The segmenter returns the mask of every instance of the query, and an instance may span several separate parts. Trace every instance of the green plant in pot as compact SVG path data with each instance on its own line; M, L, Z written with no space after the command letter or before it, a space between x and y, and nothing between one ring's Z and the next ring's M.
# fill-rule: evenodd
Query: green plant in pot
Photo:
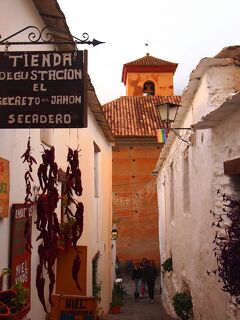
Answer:
M72 231L73 227L76 223L76 219L72 217L67 221L62 222L60 225L60 229L62 233L61 239L60 243L64 245L66 249L69 245L73 244L72 243ZM79 225L76 230L77 233L81 232L80 231Z
M175 294L173 298L173 307L179 319L184 320L191 320L193 317L193 307L191 295L187 292L179 292Z
M30 309L29 298L29 289L24 288L24 287L21 282L15 282L17 283L13 285L12 289L0 292L0 311L3 313L0 313L0 319L13 320L21 320L28 313Z
M112 297L111 307L111 311L113 314L120 313L120 311L122 303L122 298L120 296L114 295Z
M112 290L112 295L120 299L121 299L122 303L123 303L124 296L127 294L123 287L118 283L114 283L113 292Z
M22 309L28 303L29 299L29 289L25 288L22 284L21 282L16 282L14 286L13 285L13 290L16 292L15 296L11 299L11 308L17 310Z
M112 313L120 313L120 308L123 303L123 298L126 293L121 286L115 283L112 292L112 298L111 309Z

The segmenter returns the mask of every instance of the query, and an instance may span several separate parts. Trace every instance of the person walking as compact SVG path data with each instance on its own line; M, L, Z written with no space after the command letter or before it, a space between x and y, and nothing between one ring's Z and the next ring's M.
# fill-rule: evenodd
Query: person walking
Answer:
M148 290L148 294L150 299L150 303L154 303L154 302L155 282L157 277L157 270L155 264L153 260L149 260L145 265L145 266L143 270L143 278L146 282Z
M136 263L132 271L132 280L136 281L135 282L135 293L134 291L135 302L140 296L140 294L141 286L143 273L142 275L142 269L140 263Z

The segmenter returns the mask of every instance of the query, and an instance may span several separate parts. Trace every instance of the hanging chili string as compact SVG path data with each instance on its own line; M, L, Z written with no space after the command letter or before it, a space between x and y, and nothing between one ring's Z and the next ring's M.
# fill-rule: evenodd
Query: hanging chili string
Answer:
M37 219L35 222L37 229L40 233L36 240L41 240L41 243L38 248L39 260L39 264L37 268L36 283L37 290L39 299L43 306L45 311L47 312L44 293L45 280L44 275L44 269L46 269L49 280L49 301L52 307L53 305L51 297L54 288L55 282L54 264L58 255L58 240L61 236L61 232L59 222L55 211L59 198L57 187L58 175L58 166L55 160L55 150L52 146L50 150L45 148L42 155L42 162L39 167L38 172L40 187L42 191L37 200Z
M35 159L31 154L30 137L30 135L29 135L27 144L27 148L23 155L20 157L23 158L23 163L27 163L28 164L28 168L26 172L24 177L25 179L26 189L25 204L29 205L25 211L25 215L26 219L24 229L24 237L26 242L25 245L25 250L30 253L32 248L31 241L31 222L30 217L29 206L30 206L34 203L31 198L32 196L32 187L31 183L33 182L32 172L33 172L32 166L37 163Z
M66 204L64 212L65 220L67 223L64 224L63 232L65 241L65 243L70 240L73 247L77 250L77 243L81 236L83 231L83 216L84 208L83 203L75 199L74 196L81 196L82 194L81 172L79 166L79 149L72 150L71 148L68 148L68 153L67 157L68 167L67 166L65 181L66 179L66 188L64 194L66 198ZM80 269L81 264L80 255L77 253L72 266L72 277L76 284L79 290L82 291L80 286L78 282L78 276ZM73 204L75 207L75 213L72 212L72 208Z

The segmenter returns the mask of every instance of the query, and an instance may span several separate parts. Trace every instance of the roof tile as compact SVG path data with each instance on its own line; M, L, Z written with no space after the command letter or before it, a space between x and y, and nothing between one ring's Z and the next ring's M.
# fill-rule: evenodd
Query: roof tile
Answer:
M178 65L175 63L171 62L160 59L152 56L148 54L147 55L143 57L127 63L123 65L128 66L132 65L143 66L151 66L172 65Z
M152 137L156 136L156 130L163 127L158 110L156 107L158 104L168 102L177 104L181 104L181 96L124 96L103 105L103 110L105 114L107 121L111 127L112 133L115 137L131 137Z

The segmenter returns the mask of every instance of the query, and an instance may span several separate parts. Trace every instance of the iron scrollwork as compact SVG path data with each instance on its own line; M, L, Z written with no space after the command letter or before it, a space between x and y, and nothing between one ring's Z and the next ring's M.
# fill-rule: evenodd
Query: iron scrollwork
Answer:
M73 44L91 45L95 46L106 42L104 42L94 39L91 41L87 32L82 34L83 39L82 40L74 36L71 36L73 40L61 39L63 40L53 40L56 38L60 38L62 35L69 36L69 34L59 29L47 26L40 30L40 29L35 26L28 26L13 34L4 39L0 41L0 45L7 45L5 46L14 45L25 45L32 44L30 45L39 44L51 44L55 45L62 44ZM29 41L21 42L23 41L8 41L18 35L22 33L27 30L31 30L27 37ZM1 40L1 35L0 38Z

